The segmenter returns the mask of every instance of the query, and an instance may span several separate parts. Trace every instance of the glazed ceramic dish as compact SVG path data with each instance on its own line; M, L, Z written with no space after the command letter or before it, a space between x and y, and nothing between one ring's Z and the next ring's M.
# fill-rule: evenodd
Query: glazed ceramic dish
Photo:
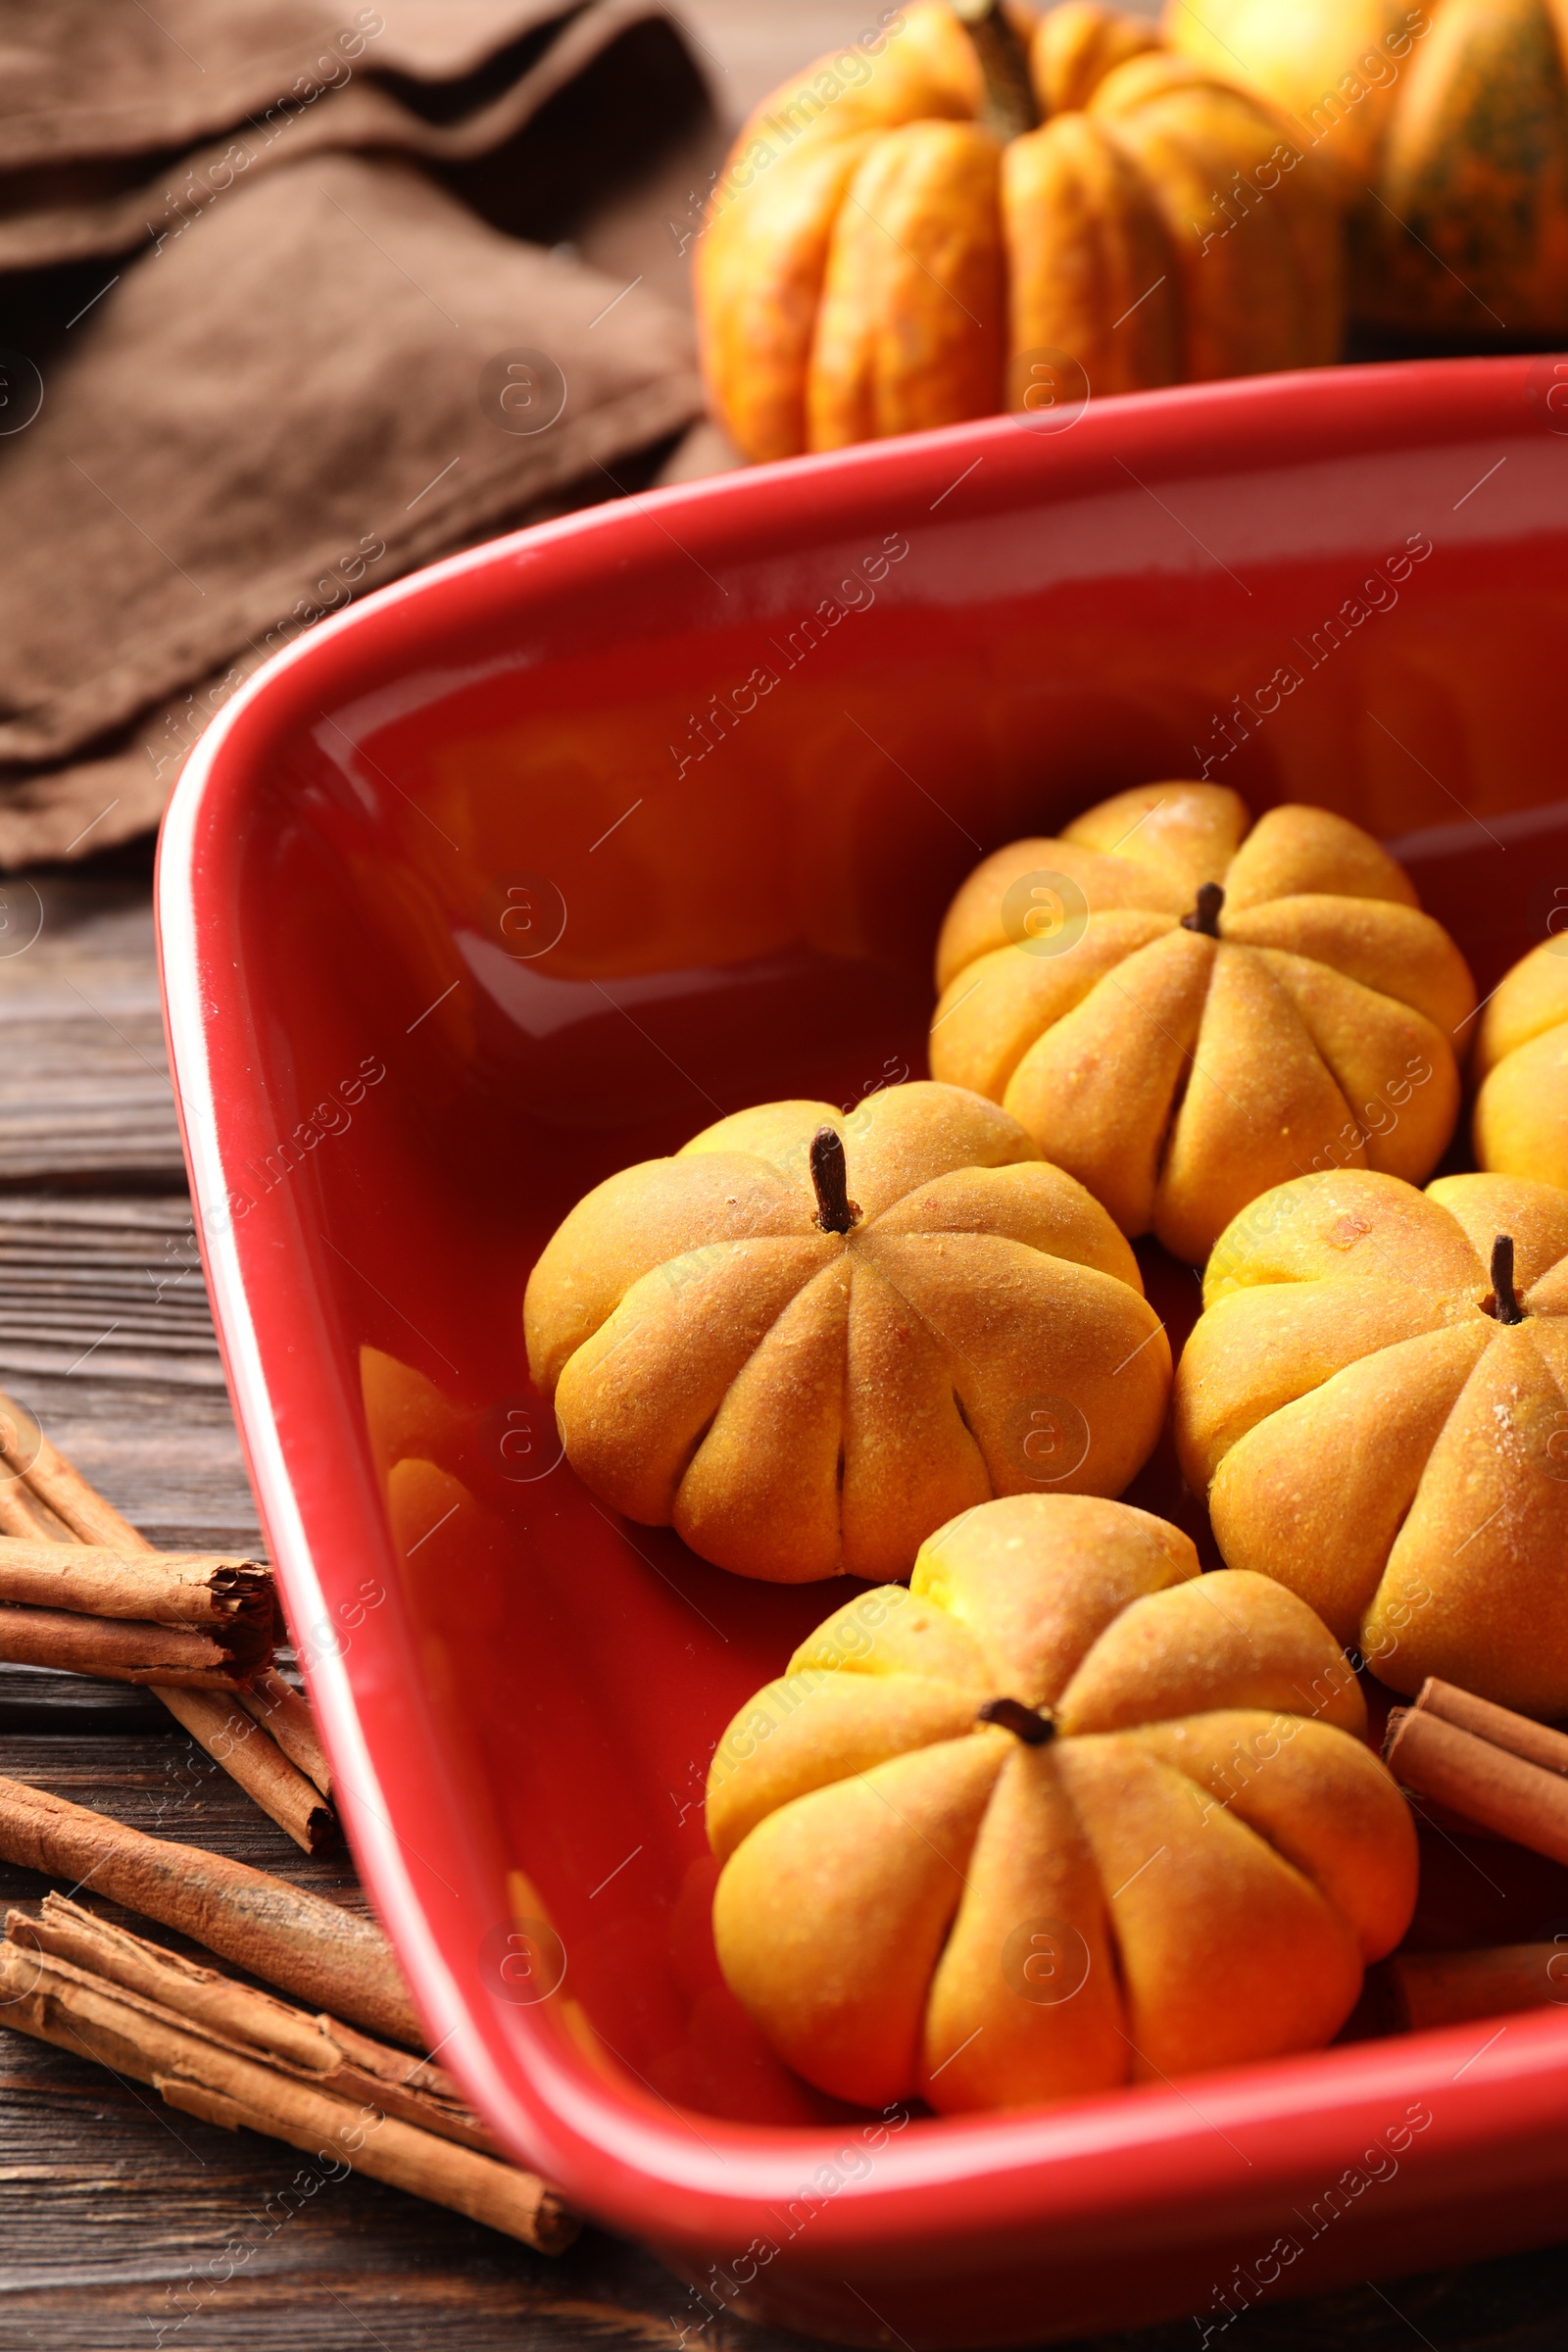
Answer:
M1036 422L1004 418L639 497L480 548L390 588L299 640L240 692L192 753L164 832L158 898L170 1030L215 1312L264 1519L327 1734L356 1852L444 2057L508 2145L598 2218L654 2245L709 2296L671 2304L694 2328L724 2307L844 2339L919 2347L1035 2341L1193 2312L1212 2334L1246 2302L1556 2236L1568 2176L1568 2012L1379 2039L1363 2017L1326 2053L1037 2110L948 2120L834 2108L782 2073L722 1991L711 1957L702 1783L715 1736L847 1588L758 1586L697 1561L668 1531L622 1525L576 1485L525 1371L519 1303L537 1250L583 1189L750 1102L795 1095L844 1102L922 1069L933 944L945 903L980 854L1145 779L1208 773L1251 802L1319 801L1396 843L1426 902L1470 956L1483 995L1568 902L1568 800L1559 707L1568 617L1568 444L1549 359L1329 371L1110 400ZM1510 1940L1568 1911L1562 1874L1447 1866L1437 1852L1423 1899L1429 1939ZM1144 1249L1149 1291L1179 1341L1198 1303L1193 1275ZM1165 1447L1128 1496L1193 1525Z

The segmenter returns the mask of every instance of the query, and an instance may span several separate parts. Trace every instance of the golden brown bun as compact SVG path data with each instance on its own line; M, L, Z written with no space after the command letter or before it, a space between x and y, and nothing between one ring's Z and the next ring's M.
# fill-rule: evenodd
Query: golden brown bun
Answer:
M720 1741L709 1782L709 1838L725 1865L714 1897L715 1946L729 1985L782 2058L821 2089L877 2106L917 2094L944 2111L1025 2105L1320 2045L1333 2036L1358 1996L1363 1963L1391 1949L1408 1923L1415 1892L1415 1837L1403 1799L1365 1744L1361 1694L1337 1643L1304 1603L1248 1573L1200 1577L1192 1544L1173 1527L1114 1501L1033 1495L1001 1499L956 1519L923 1545L908 1589L882 1588L846 1604L738 1715ZM999 1696L1053 1713L1055 1737L1034 1745L977 1714Z
M1048 1163L1011 1116L973 1093L923 1081L879 1092L847 1118L827 1102L763 1104L716 1123L675 1154L613 1175L576 1206L543 1251L526 1290L525 1328L531 1375L555 1406L570 1464L597 1494L637 1521L673 1525L695 1551L724 1567L772 1582L906 1575L922 1538L957 1509L1048 1485L1068 1493L1119 1494L1150 1454L1162 1422L1170 1382L1169 1347L1124 1238L1080 1184ZM825 1125L842 1136L858 1221L847 1236L820 1230L809 1168L810 1139Z
M1128 791L1078 817L1059 838L1020 841L985 859L956 894L940 937L930 1054L934 1076L978 1090L1013 1112L1052 1160L1079 1178L1131 1236L1152 1229L1173 1253L1200 1263L1227 1221L1261 1192L1309 1168L1368 1167L1419 1181L1429 1174L1451 1135L1460 1096L1454 1039L1475 1004L1465 961L1441 926L1420 910L1404 871L1361 829L1328 810L1283 806L1255 822L1235 792L1201 783L1170 782ZM1205 884L1224 889L1215 936L1186 924Z
M1257 1200L1221 1237L1204 1279L1205 1309L1184 1351L1174 1392L1178 1449L1189 1484L1207 1496L1215 1536L1228 1565L1271 1575L1301 1596L1393 1688L1411 1694L1433 1674L1534 1715L1568 1712L1568 1193L1525 1179L1484 1173L1440 1179L1422 1193L1389 1176L1351 1171L1303 1178ZM1493 1314L1492 1248L1497 1235L1511 1236L1521 1321L1511 1325Z
M1474 1073L1481 1082L1473 1122L1475 1155L1484 1170L1530 1177L1568 1188L1568 937L1551 936L1513 966L1486 1006L1479 1024L1474 1054Z

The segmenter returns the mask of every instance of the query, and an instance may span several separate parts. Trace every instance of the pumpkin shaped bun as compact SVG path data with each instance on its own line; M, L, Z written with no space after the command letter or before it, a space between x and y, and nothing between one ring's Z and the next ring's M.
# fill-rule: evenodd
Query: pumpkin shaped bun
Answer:
M1535 1178L1568 1188L1568 939L1553 935L1514 965L1489 1001L1477 1029L1472 1070L1480 1082L1473 1121L1475 1155L1483 1170Z
M1084 1188L1051 1165L1007 1113L960 1089L920 1082L887 1088L846 1117L826 1102L791 1102L746 1109L707 1129L675 1154L619 1172L580 1201L546 1247L526 1289L525 1326L531 1374L555 1404L568 1459L588 1487L635 1520L674 1526L693 1550L730 1570L774 1582L906 1575L922 1538L959 1508L1047 1484L1093 1494L1120 1493L1152 1449L1171 1381L1169 1347L1124 1239Z
M1568 1713L1568 1193L1524 1179L1476 1173L1440 1179L1423 1193L1383 1174L1352 1171L1309 1177L1263 1196L1222 1237L1204 1278L1204 1310L1185 1348L1176 1386L1177 1446L1189 1484L1207 1496L1214 1534L1228 1565L1271 1574L1304 1598L1343 1642L1357 1643L1382 1681L1412 1695L1430 1674L1542 1717Z
M831 1617L727 1729L709 1776L708 1833L723 1867L713 1901L714 1943L727 1984L784 2060L822 2090L877 2107L917 2094L942 2111L1019 2106L1322 2045L1355 2004L1365 1963L1393 1948L1408 1923L1415 1894L1416 1839L1404 1800L1366 1744L1361 1692L1337 1643L1299 1599L1254 1574L1200 1575L1192 1543L1172 1526L1115 1501L1015 1495L958 1517L923 1544L909 1586L866 1592Z
M1420 1181L1448 1144L1460 1097L1453 1035L1475 1006L1465 960L1440 924L1422 912L1405 872L1366 832L1324 808L1279 806L1256 820L1234 791L1196 782L1168 782L1129 790L1080 815L1058 838L1018 841L984 860L956 894L940 935L930 1058L935 1077L978 1090L1013 1112L1051 1159L1083 1181L1130 1236L1152 1230L1172 1253L1200 1264L1228 1221L1260 1192L1315 1168L1363 1166Z
M996 0L914 0L893 24L772 91L743 127L711 197L696 253L696 294L705 368L715 412L747 458L765 461L1014 409L1058 412L1095 394L1332 362L1342 327L1337 199L1300 139L1269 104L1235 87L1235 75L1162 53L1150 25L1080 0L1070 0L1037 24ZM1215 193L1245 179L1264 200L1226 205Z

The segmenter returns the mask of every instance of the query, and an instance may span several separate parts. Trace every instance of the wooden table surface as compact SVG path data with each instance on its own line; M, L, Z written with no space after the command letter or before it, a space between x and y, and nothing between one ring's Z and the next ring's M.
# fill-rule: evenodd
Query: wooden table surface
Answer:
M291 2149L172 2114L142 2088L23 2035L0 2031L0 2345L103 2352L174 2345L182 2352L364 2351L544 2352L617 2344L778 2351L797 2340L719 2316L700 2328L683 2290L652 2257L595 2229L555 2262L367 2180L319 2180ZM184 1187L154 976L149 855L133 850L70 877L0 883L0 1382L124 1512L161 1545L256 1548L259 1534L219 1365ZM0 1773L35 1782L138 1826L242 1858L353 1904L363 1902L346 1857L306 1859L146 1696L35 1670L0 1667ZM1359 2288L1249 2316L1227 2330L1226 2352L1298 2352L1336 2345L1357 2352L1560 2352L1568 2310L1568 2255L1553 2251ZM876 20L870 0L685 0L683 13L734 120L795 64ZM1189 2319L1116 2342L1128 2352L1198 2352L1201 2330ZM40 1896L45 1881L0 1867L0 1897ZM598 240L608 254L635 241L623 220Z

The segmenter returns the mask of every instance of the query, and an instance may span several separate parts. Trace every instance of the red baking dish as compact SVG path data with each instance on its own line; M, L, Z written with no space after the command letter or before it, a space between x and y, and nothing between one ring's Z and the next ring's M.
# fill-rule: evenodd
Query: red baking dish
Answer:
M1205 2342L1247 2302L1557 2236L1568 2190L1568 2015L1554 2009L992 2118L852 2114L791 2084L717 1985L708 1935L702 1779L722 1724L843 1592L751 1586L601 1510L575 1482L525 1373L519 1304L532 1257L583 1188L748 1102L788 1094L851 1100L922 1065L932 945L945 899L980 853L1137 780L1207 772L1255 800L1324 802L1395 840L1489 991L1511 956L1568 917L1568 797L1562 724L1568 592L1568 361L1511 359L1340 370L1177 390L967 426L631 498L461 555L368 599L295 642L235 696L191 755L164 830L158 899L168 1023L218 1325L263 1516L331 1749L355 1850L443 2055L509 2147L599 2219L653 2245L703 2293L671 2285L671 2311L695 2332L724 2307L854 2342L928 2347L1039 2341L1192 2312ZM1432 1936L1502 1939L1568 1913L1568 1880L1456 1846L1434 1864ZM429 1526L395 1537L384 1465L425 1455ZM1196 1288L1149 1252L1152 1292L1180 1325ZM1134 1498L1189 1514L1167 1459L1155 1460ZM367 1419L363 1364L404 1399Z

